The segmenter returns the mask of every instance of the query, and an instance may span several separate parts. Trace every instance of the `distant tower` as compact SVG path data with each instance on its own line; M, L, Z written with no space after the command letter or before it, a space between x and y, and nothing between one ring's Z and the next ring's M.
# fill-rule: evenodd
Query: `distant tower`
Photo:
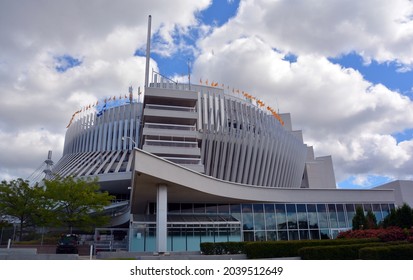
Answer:
M52 158L52 152L50 149L48 152L48 157L44 162L46 165L45 169L43 171L45 174L45 179L48 180L52 178L52 173L51 169L54 163L53 162L51 158Z
M131 105L133 101L133 88L131 85L129 88L129 98Z

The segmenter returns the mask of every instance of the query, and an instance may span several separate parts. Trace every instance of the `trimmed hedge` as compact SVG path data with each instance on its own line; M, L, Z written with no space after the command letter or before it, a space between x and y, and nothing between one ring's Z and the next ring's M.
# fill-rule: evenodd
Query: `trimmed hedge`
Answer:
M359 250L359 258L366 260L413 260L413 244L403 244L401 245L393 245L382 247L369 247L363 248Z
M324 246L334 246L354 244L361 244L368 243L379 242L379 239L375 238L370 238L368 239L344 239L322 240L311 240L289 241L277 241L255 242L250 242L245 245L245 252L249 259L271 258L294 257L300 256L298 252L301 248L307 247Z
M379 247L388 246L388 244L379 242L374 243L354 244L349 245L329 246L303 247L299 250L299 254L302 260L350 260L359 259L359 253L360 249L368 247L370 248L375 247Z
M245 252L245 245L249 242L219 242L215 243L211 242L200 243L200 249L203 254L208 255L214 255L235 254L244 254Z

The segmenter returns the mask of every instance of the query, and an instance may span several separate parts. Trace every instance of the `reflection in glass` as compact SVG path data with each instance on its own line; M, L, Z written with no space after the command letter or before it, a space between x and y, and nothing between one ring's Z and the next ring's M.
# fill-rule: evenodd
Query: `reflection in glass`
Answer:
M299 237L298 230L291 230L287 233L289 233L289 240L299 240Z
M347 216L348 223L350 228L352 228L352 220L355 214L355 208L354 204L346 204Z
M277 236L276 231L268 231L266 232L267 236L267 241L275 241L277 240Z
M287 214L287 221L288 229L296 229L298 228L297 221L297 214L295 204L286 204Z
M265 204L264 206L265 210L266 228L266 230L275 230L276 228L276 220L274 204Z
M387 217L387 215L391 214L390 213L390 208L388 204L381 204L382 213L383 219Z
M336 207L337 209L338 225L340 228L344 228L347 227L346 222L344 209L344 205L342 204L337 204Z
M377 223L381 222L383 219L382 213L381 209L380 204L373 204L372 206L374 216L375 215Z
M257 230L265 230L265 224L264 217L264 213L254 213L254 229Z
M320 228L328 228L328 220L326 206L325 204L317 204L317 209L319 221L319 224Z
M307 230L300 230L299 232L300 236L300 240L305 240L309 239L309 231Z
M226 214L230 213L229 206L228 204L218 204L218 213L222 214Z
M244 231L243 233L244 239L242 240L247 241L254 241L254 232L252 231Z
M278 231L278 240L288 240L288 235L287 231L283 230L282 231Z
M209 214L216 214L217 212L217 204L206 204L206 213Z
M263 206L263 204L253 204L253 209L254 213L264 213Z
M265 231L256 231L255 234L255 241L265 241L266 239L265 235Z
M307 205L308 215L309 227L312 228L316 229L319 228L318 223L318 219L316 209L316 205L314 204L309 204ZM319 239L318 237L317 239Z
M287 227L286 221L287 223L286 217L285 204L276 204L275 206L276 210L276 214L277 226L278 229L286 229Z
M253 223L252 204L242 204L242 217L243 229L246 230L253 230L254 228Z
M322 229L324 230L320 230L320 238L323 239L330 239L330 237L329 230L327 229Z
M304 204L297 204L297 211L298 225L300 229L308 229L307 213L306 209L306 205ZM306 239L308 239L307 237Z
M310 230L310 239L315 240L321 239L320 238L320 234L319 230Z
M337 215L336 211L335 204L328 204L329 215L331 228L337 228L338 226Z
M240 221L241 221L241 205L239 204L233 204L231 205L230 206L231 216L232 216L236 219Z

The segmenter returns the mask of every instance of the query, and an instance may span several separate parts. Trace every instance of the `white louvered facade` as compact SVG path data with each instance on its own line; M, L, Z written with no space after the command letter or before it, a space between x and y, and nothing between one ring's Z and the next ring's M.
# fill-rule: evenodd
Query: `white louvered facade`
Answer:
M223 88L195 85L180 84L166 83L153 83L145 91L144 103L133 103L112 107L100 112L84 113L76 118L67 130L65 141L63 157L53 168L54 173L60 176L99 176L100 180L116 180L110 177L121 174L126 178L132 172L132 151L135 146L161 157L194 170L222 180L250 185L285 188L311 187L309 182L315 182L313 178L318 178L313 174L307 174L307 167L324 166L316 159L308 157L309 146L304 145L301 131L293 131L289 114L281 114L284 124L267 111L254 104L250 100L231 93L226 93ZM334 173L324 185L335 187ZM318 172L323 169L312 168Z
M188 85L155 83L147 90L145 96L143 138L143 149L152 153L206 174L213 177L228 181L252 185L289 188L297 188L301 187L307 153L307 147L303 142L300 132L293 132L288 125L282 126L280 122L270 114L247 100L227 93L222 89L214 87L191 85L191 91ZM288 120L290 115L285 115Z

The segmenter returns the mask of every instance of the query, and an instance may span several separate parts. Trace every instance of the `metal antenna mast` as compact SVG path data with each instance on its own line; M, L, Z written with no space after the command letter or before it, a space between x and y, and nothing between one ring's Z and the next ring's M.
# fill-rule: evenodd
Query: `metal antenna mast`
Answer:
M145 79L145 90L149 85L149 72L150 54L150 48L151 30L151 15L149 15L148 20L148 28L147 37L146 56L146 60Z

